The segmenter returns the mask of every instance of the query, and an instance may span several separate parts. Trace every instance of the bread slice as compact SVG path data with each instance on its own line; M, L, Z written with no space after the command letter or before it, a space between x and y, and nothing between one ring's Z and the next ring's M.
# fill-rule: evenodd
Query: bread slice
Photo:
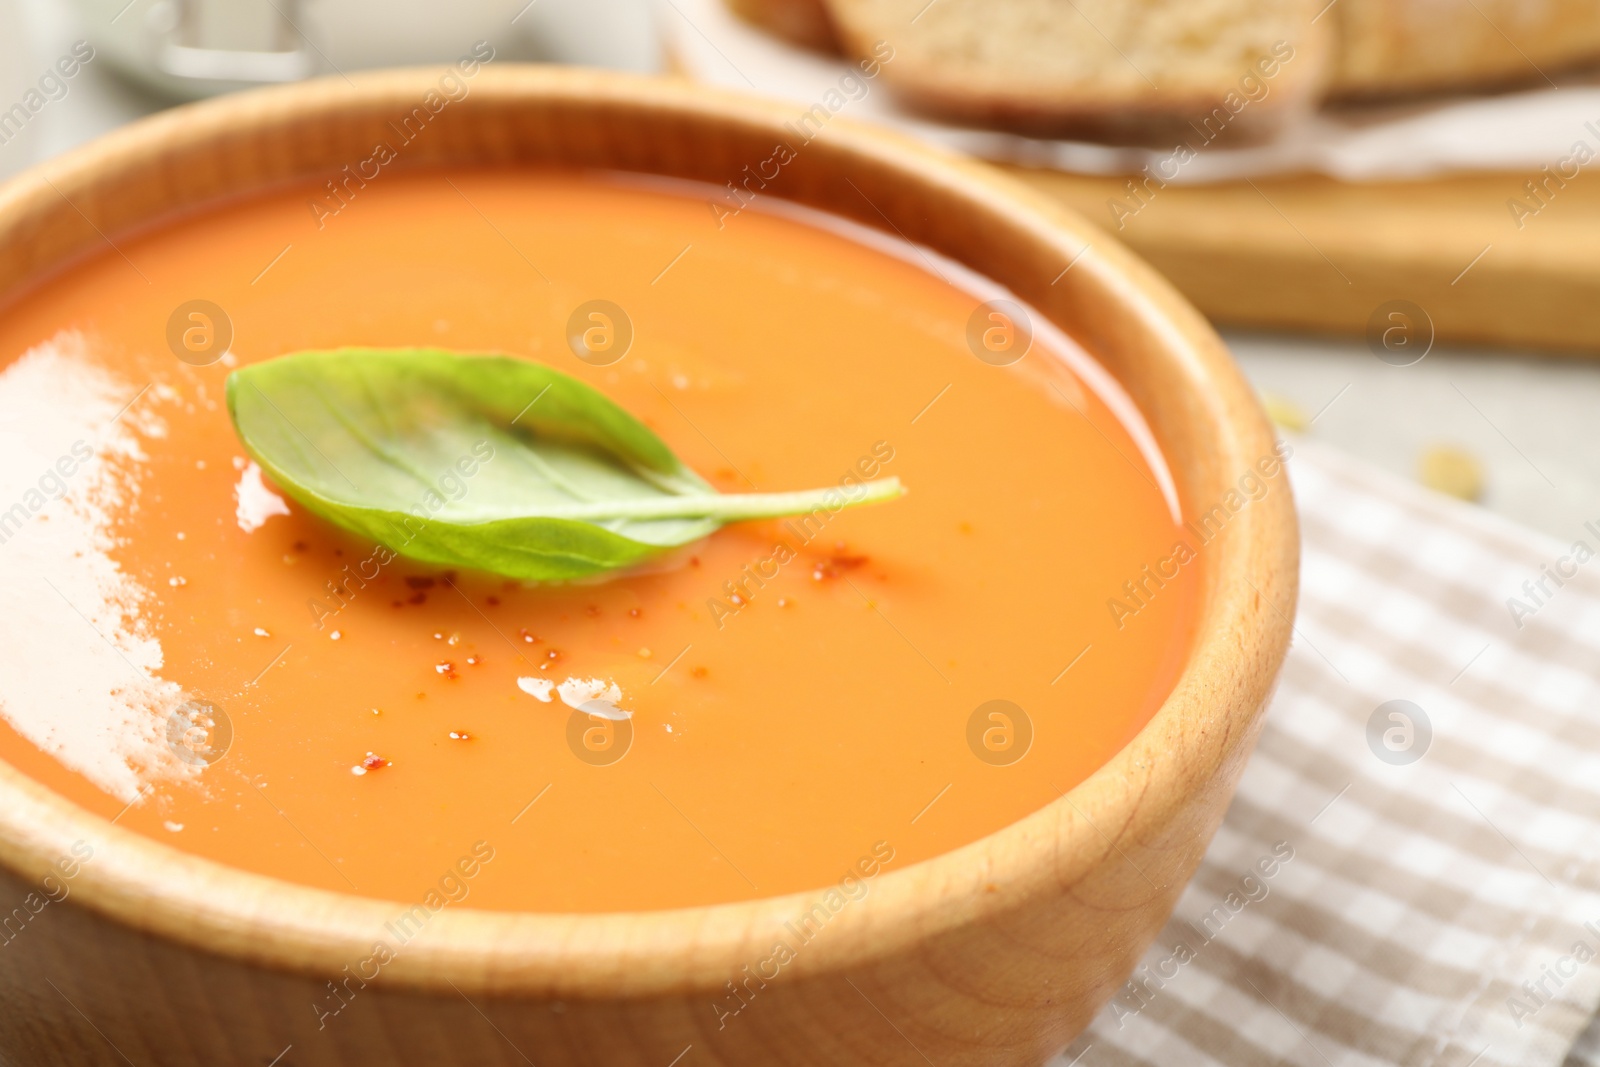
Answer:
M827 52L838 52L839 44L832 18L823 0L727 0L727 4L734 12L747 21L779 37L806 48Z
M1212 113L1248 67L1248 57L1268 54L1279 40L1295 50L1271 84L1274 94L1233 125L1258 132L1323 95L1338 99L1389 97L1415 93L1544 83L1558 71L1600 60L1600 0L1309 0L945 0L726 0L744 18L801 46L867 57L881 40L896 57L884 68L885 80L913 104L942 118L1044 134L1079 134L1141 141Z
M1600 58L1600 0L1337 0L1326 19L1337 24L1339 43L1328 90L1338 97L1365 97L1522 83L1544 84L1547 77L1564 68Z
M945 119L1042 135L1085 135L1111 141L1165 139L1192 129L1229 130L1231 137L1274 129L1285 116L1309 108L1321 90L1331 35L1313 22L1319 0L730 0L736 10L762 25L792 27L784 35L816 46L836 37L840 50L858 60L880 60L881 80L911 105Z

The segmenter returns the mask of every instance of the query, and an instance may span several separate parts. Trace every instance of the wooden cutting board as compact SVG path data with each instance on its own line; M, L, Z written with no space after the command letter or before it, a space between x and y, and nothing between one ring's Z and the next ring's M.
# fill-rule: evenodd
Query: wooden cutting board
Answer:
M1578 357L1600 355L1600 180L1584 172L1535 201L1523 184L1539 174L1488 173L1402 183L1351 184L1324 177L1274 178L1199 187L1170 186L1146 194L1143 206L1129 194L1126 181L1009 167L1012 174L1065 202L1142 254L1217 324L1362 336L1382 305L1406 300L1424 310L1439 340L1541 349ZM1392 322L1386 312L1375 316L1379 333ZM1507 203L1516 198L1525 206L1519 218Z

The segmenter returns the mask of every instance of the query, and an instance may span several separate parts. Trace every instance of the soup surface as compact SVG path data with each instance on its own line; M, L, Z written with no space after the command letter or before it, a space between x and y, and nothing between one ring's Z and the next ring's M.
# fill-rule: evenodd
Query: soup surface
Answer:
M731 215L717 190L610 175L466 170L384 173L339 201L310 186L216 207L118 241L12 302L0 318L0 758L89 809L174 848L307 885L412 903L439 892L465 907L567 911L656 909L738 900L837 884L847 871L892 870L971 842L1045 805L1092 773L1139 730L1172 688L1192 640L1201 561L1167 562L1182 532L1168 473L1131 405L1100 368L1035 315L1027 354L979 304L1007 294L924 250L770 199ZM229 369L297 350L347 345L443 347L540 359L605 391L723 491L802 489L898 475L910 494L873 507L731 526L645 571L578 586L535 587L398 560L302 511L247 461L222 402ZM597 720L574 706L605 693L632 718ZM471 475L443 469L440 494L471 493ZM581 361L568 337L574 320L597 346Z

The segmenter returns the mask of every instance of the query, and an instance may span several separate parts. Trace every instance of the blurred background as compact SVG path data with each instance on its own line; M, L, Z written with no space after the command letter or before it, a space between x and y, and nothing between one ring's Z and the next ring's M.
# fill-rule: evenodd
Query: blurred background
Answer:
M1281 424L1569 542L1600 514L1600 436L1586 432L1600 411L1600 190L1588 192L1582 162L1562 169L1579 139L1600 145L1600 96L1580 64L1532 59L1535 46L1494 23L1504 4L1462 18L1482 16L1528 64L1522 75L1395 100L1309 100L1270 130L1204 149L1203 156L1169 181L1150 181L1180 135L1159 128L1142 145L1079 127L1019 129L946 103L921 102L906 72L927 58L912 25L970 14L970 3L936 0L906 22L890 92L847 93L839 110L986 156L1084 213L1146 256L1212 317ZM372 67L450 61L480 38L494 44L497 61L573 63L675 75L795 99L801 111L858 68L830 13L849 0L0 0L0 178L47 159L145 114L218 92ZM1099 34L1152 87L1167 77L1113 44L1114 26ZM973 99L986 92L981 73L962 72Z

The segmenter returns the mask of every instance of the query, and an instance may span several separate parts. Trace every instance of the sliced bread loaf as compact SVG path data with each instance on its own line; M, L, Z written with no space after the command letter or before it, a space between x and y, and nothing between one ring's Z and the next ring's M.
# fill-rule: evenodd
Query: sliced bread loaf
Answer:
M1600 60L1600 0L726 0L745 18L806 47L840 51L860 59L892 48L893 60L882 65L883 80L912 105L944 119L1044 135L1081 135L1110 140L1157 140L1192 126L1223 124L1244 132L1270 130L1285 117L1326 97L1345 99L1544 83L1559 71Z
M882 65L882 79L913 106L952 120L1043 135L1081 134L1109 140L1142 140L1180 134L1192 124L1244 133L1272 128L1286 115L1310 106L1321 90L1329 40L1325 27L1314 25L1315 0L733 0L734 8L753 21L814 47L832 43L856 59L893 53Z
M1366 97L1435 90L1488 87L1516 83L1544 84L1546 78L1564 68L1600 57L1600 0L1336 0L1326 21L1337 23L1338 45L1330 74L1329 92L1340 97Z

